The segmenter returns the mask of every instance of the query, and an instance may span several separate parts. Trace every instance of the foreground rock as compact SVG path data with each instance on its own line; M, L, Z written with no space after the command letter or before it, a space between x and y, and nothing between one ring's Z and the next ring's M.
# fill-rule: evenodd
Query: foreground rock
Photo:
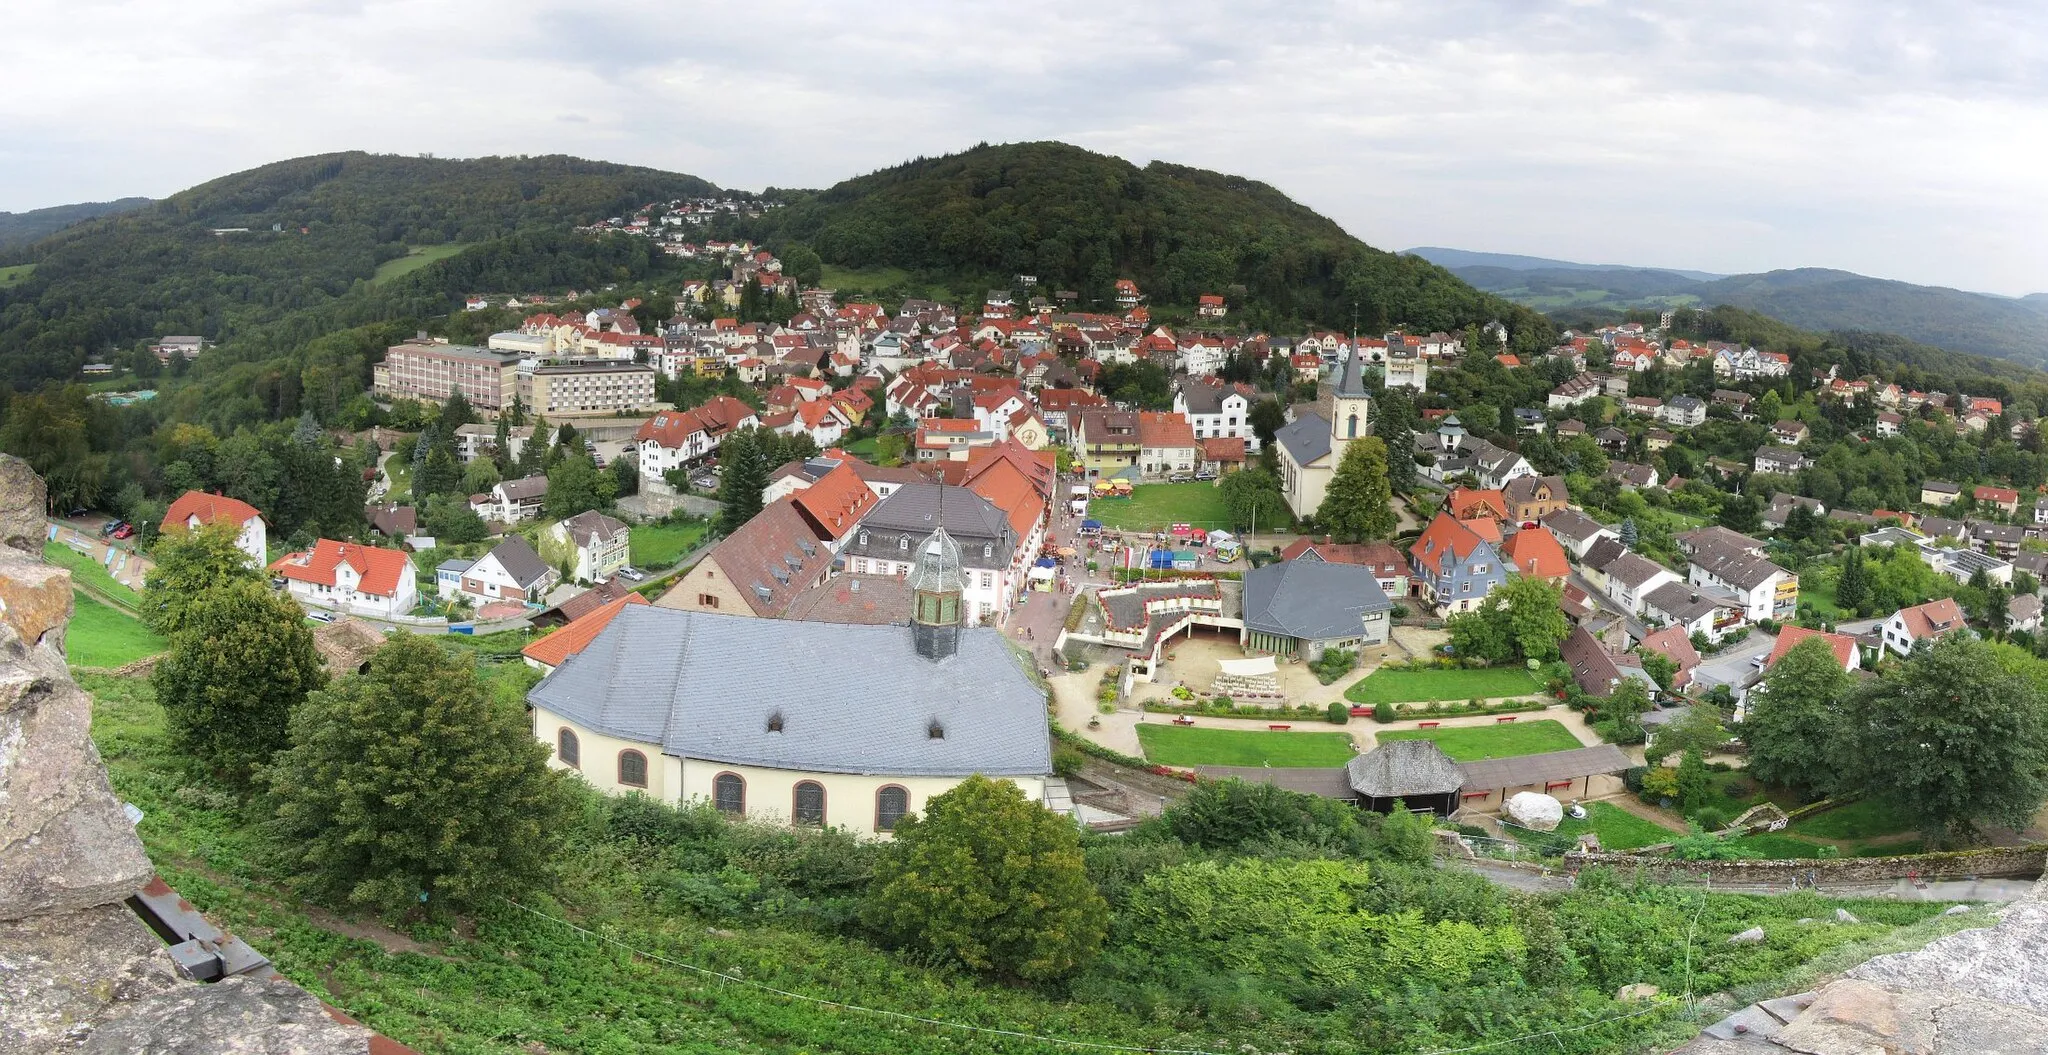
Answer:
M1536 792L1520 792L1510 798L1506 805L1506 813L1519 824L1536 831L1553 831L1561 823L1563 816L1562 806L1555 797Z

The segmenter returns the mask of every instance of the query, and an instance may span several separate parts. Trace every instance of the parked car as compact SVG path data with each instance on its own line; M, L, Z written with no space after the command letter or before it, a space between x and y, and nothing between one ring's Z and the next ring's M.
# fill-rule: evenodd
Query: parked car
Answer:
M112 535L123 527L127 526L124 521L117 519L113 519L104 524L99 531L102 536L108 536Z
M1213 471L1203 470L1195 473L1193 478L1197 481L1211 481L1216 479L1218 474Z
M72 518L76 518L81 517L87 514L89 510L83 507L73 509L68 512L67 517Z
M308 614L308 618L321 623L331 623L336 620L336 616L328 612L313 612Z
M123 540L130 538L135 534L135 528L131 525L124 523L113 533L113 538Z
M718 477L710 473L699 473L690 477L690 485L697 489L707 491L715 491L718 487L720 482Z
M619 576L628 580L636 582L642 581L647 577L644 573L629 566L620 568L618 572Z
M1193 478L1191 475L1184 473L1176 473L1169 476L1169 482L1177 484L1190 482Z

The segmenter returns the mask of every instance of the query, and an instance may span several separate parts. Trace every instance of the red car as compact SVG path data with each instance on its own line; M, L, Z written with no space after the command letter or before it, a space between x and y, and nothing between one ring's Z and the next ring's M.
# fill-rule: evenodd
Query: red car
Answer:
M133 526L128 524L124 524L114 532L112 538L125 540L131 537L135 534L135 530Z

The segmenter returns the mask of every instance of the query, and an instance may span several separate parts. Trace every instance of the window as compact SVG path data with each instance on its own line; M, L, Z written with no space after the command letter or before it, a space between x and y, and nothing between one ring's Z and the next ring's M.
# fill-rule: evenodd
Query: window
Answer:
M735 773L725 772L714 778L714 801L716 809L723 813L735 815L743 815L745 811L745 780Z
M580 768L580 746L577 736L571 729L564 727L558 731L557 752L558 759L566 765Z
M910 548L910 541L909 536L905 535L899 537L899 551L907 552Z
M643 788L647 787L647 762L644 754L636 750L621 751L618 757L618 783L625 786Z
M825 791L821 785L812 781L802 781L794 786L792 820L796 825L822 827L825 822Z
M719 598L713 595L700 593L698 597L698 604L704 608L717 609L719 606Z
M869 541L869 531L863 530L859 535L858 544L865 547Z
M877 791L877 807L875 829L879 831L892 831L907 812L908 794L905 788L895 785L887 785Z
M1347 438L1356 438L1358 435L1358 415L1354 413L1348 416L1347 427Z

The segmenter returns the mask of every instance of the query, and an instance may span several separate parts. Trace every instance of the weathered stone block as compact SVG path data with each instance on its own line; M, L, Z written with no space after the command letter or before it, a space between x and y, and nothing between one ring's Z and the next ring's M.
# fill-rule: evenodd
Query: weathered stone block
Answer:
M47 643L61 646L65 627L74 608L71 577L68 571L0 547L0 621L11 627L22 642L29 644Z
M46 530L46 489L43 481L32 471L27 463L12 455L0 454L0 546L10 547L31 553L40 553Z

